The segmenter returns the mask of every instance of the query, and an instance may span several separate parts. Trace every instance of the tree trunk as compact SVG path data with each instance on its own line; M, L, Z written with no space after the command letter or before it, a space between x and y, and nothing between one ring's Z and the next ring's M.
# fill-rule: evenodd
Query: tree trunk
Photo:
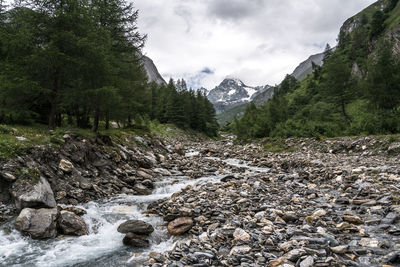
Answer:
M342 98L341 105L342 113L347 121L350 122L351 120L349 116L347 114L345 108L345 103L343 99Z
M109 112L106 112L106 123L105 127L108 131L109 127L109 123L110 125L109 120Z
M48 126L49 130L54 130L55 128L55 119L57 108L57 93L58 89L57 88L53 88L52 94L51 97L51 105L49 117L49 122Z
M99 121L99 112L100 114L99 108L96 108L94 116L94 121L92 129L93 132L97 132L98 131Z
M49 116L49 122L48 126L49 130L54 130L55 128L56 117L57 107L57 97L60 87L61 82L60 84L59 70L57 68L54 74L54 76L53 86L52 90L50 103L51 105Z

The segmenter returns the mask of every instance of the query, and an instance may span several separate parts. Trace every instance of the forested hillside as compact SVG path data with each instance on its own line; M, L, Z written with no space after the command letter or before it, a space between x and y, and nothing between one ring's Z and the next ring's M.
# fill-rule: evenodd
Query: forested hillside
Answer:
M266 104L260 107L249 105L244 116L231 124L230 129L236 133L242 138L306 136L333 136L371 134L387 134L400 132L400 49L400 5L398 0L379 1L345 22L339 34L337 50L333 51L328 48L324 55L324 65L320 67L314 64L314 72L301 82L288 75L280 85L276 87L274 97Z
M141 124L144 121L157 119L161 122L172 123L184 128L191 128L215 136L217 127L214 108L203 95L192 92L178 92L171 82L169 86L148 83L148 78L144 69L141 50L147 37L138 31L137 24L138 12L129 1L121 0L102 1L98 0L89 1L83 0L58 1L53 0L18 1L14 7L6 7L0 3L0 124L20 124L47 123L50 130L60 126L74 126L82 128L91 128L96 131L103 126L108 129L112 120L126 126Z

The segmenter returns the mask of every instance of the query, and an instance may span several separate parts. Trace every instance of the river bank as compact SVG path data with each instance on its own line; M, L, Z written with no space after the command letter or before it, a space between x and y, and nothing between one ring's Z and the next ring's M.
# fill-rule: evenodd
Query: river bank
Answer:
M84 209L88 213L82 217L88 226L89 234L81 237L61 237L45 241L33 241L12 229L12 220L1 227L0 236L4 250L0 252L1 257L8 265L37 266L183 266L362 266L399 266L400 232L400 187L399 155L394 141L389 138L353 138L317 141L310 139L289 139L279 144L280 152L268 152L272 146L276 150L278 144L262 143L235 145L231 136L225 136L220 140L196 140L169 138L162 141L165 152L159 151L166 161L160 161L158 154L153 152L157 163L147 169L132 163L136 175L140 171L151 176L154 189L150 189L150 195L138 196L133 186L130 191L121 192L122 188L114 191L126 194L114 196L100 196L96 201L90 200L87 204L77 203L78 207ZM115 230L119 224L128 219L139 219L152 224L155 230L150 239L150 247L146 249L133 249L122 245L122 235ZM190 230L184 235L173 237L167 231L168 222L181 217L190 217L194 223ZM108 177L102 185L113 184ZM139 175L138 181L143 184L144 178ZM29 252L23 252L27 247Z

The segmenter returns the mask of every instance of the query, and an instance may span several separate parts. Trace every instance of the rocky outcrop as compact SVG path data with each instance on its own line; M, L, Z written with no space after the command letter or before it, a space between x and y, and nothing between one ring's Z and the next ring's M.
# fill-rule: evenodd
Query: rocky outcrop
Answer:
M52 238L56 237L57 233L57 223L58 212L57 208L49 209L38 209L25 208L21 212L17 218L14 223L15 228L25 235L29 235L32 239L45 239Z
M154 63L149 57L142 55L141 58L142 62L148 78L149 82L154 82L162 85L167 83L165 81L158 71L157 68Z
M57 220L59 232L62 234L67 235L79 236L86 235L88 234L88 230L85 221L80 217L74 213L73 212L65 211L61 211L58 220Z
M303 62L297 67L296 68L291 75L300 81L304 79L310 74L313 72L312 63L316 64L318 66L322 66L323 64L324 53L319 53L309 57L308 59Z
M11 193L15 201L16 208L20 210L24 208L52 208L56 207L56 203L53 192L49 184L46 179L42 176L38 177L40 178L34 178L27 180L22 179L13 184L11 189ZM38 179L38 181L34 180Z

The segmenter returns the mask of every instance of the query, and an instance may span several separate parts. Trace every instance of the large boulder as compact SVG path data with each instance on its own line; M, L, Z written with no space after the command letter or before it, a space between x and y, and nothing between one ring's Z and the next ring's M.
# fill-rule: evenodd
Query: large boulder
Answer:
M128 220L120 225L117 230L118 232L126 234L127 233L132 233L140 235L147 235L151 234L154 230L153 226L150 224L143 221L137 220Z
M88 234L88 230L85 221L80 217L75 214L75 213L64 210L60 212L60 215L58 219L58 228L62 234L69 235L79 236L86 235Z
M38 209L24 208L21 212L17 218L14 223L15 228L19 231L24 235L28 235L34 239L41 239L54 238L57 234L56 223L58 215L58 211L57 208L49 209Z
M131 247L141 248L148 247L150 244L149 240L145 238L147 237L142 235L137 235L133 233L127 233L125 237L123 239L123 244L127 246L133 246Z
M168 232L172 235L180 235L188 231L192 228L193 224L193 220L191 218L187 217L182 217L174 220L169 223L167 228Z
M16 208L19 210L26 208L52 208L56 207L56 203L53 192L48 182L44 177L41 176L37 179L20 179L12 185L11 194L14 199Z

